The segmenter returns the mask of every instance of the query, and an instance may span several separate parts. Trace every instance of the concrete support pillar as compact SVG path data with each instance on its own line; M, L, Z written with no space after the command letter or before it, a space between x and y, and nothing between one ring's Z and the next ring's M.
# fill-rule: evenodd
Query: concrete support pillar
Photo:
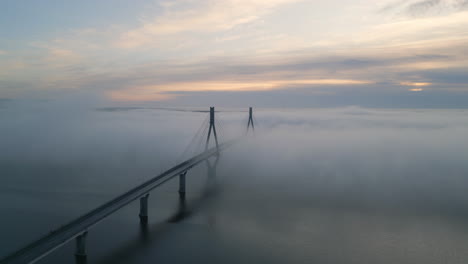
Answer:
M86 259L86 240L87 232L85 232L80 235L76 237L76 244L75 255L77 259Z
M187 170L179 175L179 194L181 198L185 197L186 189L186 178Z
M146 194L146 195L140 198L140 214L139 212L140 221L141 223L146 224L148 221L148 200L149 194Z

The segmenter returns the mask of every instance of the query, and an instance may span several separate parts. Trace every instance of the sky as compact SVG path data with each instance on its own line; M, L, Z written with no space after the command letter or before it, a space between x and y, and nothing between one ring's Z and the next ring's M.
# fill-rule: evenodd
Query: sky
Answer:
M1 0L0 21L0 103L28 98L47 100L60 100L67 97L76 100L103 102L109 104L208 105L241 106L247 105L281 107L338 106L355 105L367 107L442 108L468 108L468 0L332 0L324 1L302 0L180 0L167 1L141 0L137 1L123 0L82 1L60 0L27 1L23 0Z

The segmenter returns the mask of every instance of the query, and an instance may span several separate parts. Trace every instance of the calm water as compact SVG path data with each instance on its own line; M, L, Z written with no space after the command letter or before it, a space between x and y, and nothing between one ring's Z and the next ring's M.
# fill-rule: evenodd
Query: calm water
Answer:
M90 231L88 249L90 263L425 263L467 263L468 256L468 110L393 110L350 107L338 109L259 109L255 112L257 129L254 137L230 149L220 157L215 181L208 178L206 164L201 164L187 174L187 199L183 205L178 199L176 179L150 194L150 224L146 227L139 226L138 203L131 204ZM80 108L72 109L44 104L35 106L8 106L1 109L0 154L0 255L4 255L101 204L133 186L158 174L191 154L192 149L181 156L206 117L207 113L141 108ZM222 139L244 133L248 113L232 109L228 111L219 113L219 132ZM40 263L73 263L73 242L44 259Z

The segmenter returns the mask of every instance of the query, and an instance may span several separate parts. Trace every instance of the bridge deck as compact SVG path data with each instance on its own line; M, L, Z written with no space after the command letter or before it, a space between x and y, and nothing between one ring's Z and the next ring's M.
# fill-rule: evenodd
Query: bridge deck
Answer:
M47 235L17 251L0 261L1 264L15 264L34 263L71 240L87 231L113 213L131 202L147 194L152 190L162 184L176 176L188 170L194 166L226 149L234 143L234 141L230 141L219 145L219 150L215 147L207 150L202 153L179 164L157 176L132 189L65 225L51 232Z

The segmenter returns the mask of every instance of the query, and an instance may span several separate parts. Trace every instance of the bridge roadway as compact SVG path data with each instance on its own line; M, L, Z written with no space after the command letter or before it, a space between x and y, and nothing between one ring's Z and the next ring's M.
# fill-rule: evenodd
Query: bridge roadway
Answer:
M236 140L232 140L219 145L218 148L214 147L179 164L157 176L132 189L65 225L51 232L47 235L30 244L1 260L0 264L17 264L34 263L68 242L84 234L93 227L107 217L121 208L138 199L147 195L150 191L171 179L185 172L201 162L208 159L213 156L217 155L222 151L233 145Z

